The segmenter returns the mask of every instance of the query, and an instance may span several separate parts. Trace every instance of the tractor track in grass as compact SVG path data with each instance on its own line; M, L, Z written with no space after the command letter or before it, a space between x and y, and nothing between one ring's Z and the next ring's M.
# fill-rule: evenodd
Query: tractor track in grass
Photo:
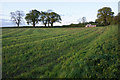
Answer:
M59 56L57 58L55 57L56 58L55 60L56 62L56 60ZM40 62L43 58L40 60L39 60ZM48 56L50 56L49 54ZM42 63L41 65L43 65ZM92 33L91 32L91 34L92 34ZM45 57L44 56L44 58L45 58ZM36 59L36 58L35 57L35 59ZM49 60L48 59L48 61L49 61ZM53 61L53 60L52 59L52 61Z
M67 42L68 41L65 41L61 43ZM83 33L83 35L84 35L84 34ZM72 39L72 38L71 37L71 39ZM15 55L15 54L14 53L14 55Z
M83 36L85 34L89 34L88 33L87 31L86 33L84 32L85 33L80 35ZM63 39L65 41L63 42L61 43L67 42L67 41ZM70 35L70 39L74 39L71 37ZM68 37L67 40L69 40ZM5 49L7 49L6 47ZM79 34L79 33L78 32L78 34ZM79 37L80 37L80 36L79 35ZM15 54L14 53L14 55L15 55ZM17 55L17 54L16 53L16 55Z
M18 30L11 32L7 34L4 34L3 32L2 37L3 39L9 37L11 37L17 34L15 34L16 32L18 34L19 33L24 31L25 29L18 29ZM27 30L28 29L26 29L26 30Z
M33 40L31 41L36 41L31 39L35 39L33 38L37 39L36 38L40 39L39 38L45 39L47 36L47 38L56 37L55 35L57 35L57 36L60 34L61 34L61 33L59 33L58 34L58 35L57 34L52 35L54 34L52 33L53 34L42 35L44 36L39 36L37 37L34 33L32 36L32 34L27 36L27 38L25 34L25 36L19 36L19 38L13 39L13 37L9 38L7 38L7 39L11 40L9 39L11 39L13 43L12 42L12 45L13 45L14 42L15 43L19 42L17 43L24 43L22 42L20 41L25 41L23 42L27 41L28 43L28 39ZM8 45L8 43L11 43L10 41L8 42L8 40L6 40L6 38L5 39L3 37L2 41L3 39L5 43L5 41L7 41L7 44ZM63 35L65 35L67 31L65 29L64 34L62 33L62 36ZM69 30L69 32L70 32L70 31ZM73 32L74 32L74 31L73 30ZM67 34L68 34L68 33L67 32ZM34 38L34 36L35 36L35 37ZM51 37L48 37L49 36ZM9 45L11 45L11 44L10 44ZM4 46L4 45L3 44L3 46Z
M83 51L84 52L85 47L87 47L88 44L89 44L97 39L95 39L96 37L99 37L102 34L102 32L99 34L98 35L94 36L94 38L91 38L89 41L86 42L81 44L82 45L82 48L80 48L80 50L77 51L74 51L74 52L78 52L75 54L78 55L78 53L81 54L81 52L79 53L79 51ZM77 45L76 43L76 46L78 48L81 47L79 44ZM82 44L88 43L86 45L82 45ZM67 56L71 58L69 55L64 55ZM94 34L92 36L89 36L89 38L92 37ZM69 52L70 54L73 54ZM84 40L87 40L85 39L83 40L84 41ZM80 42L82 42L81 40ZM73 48L74 46L72 46ZM75 57L75 55L73 57ZM67 61L66 59L65 61ZM69 59L69 58L66 58ZM103 31L104 32L104 31ZM91 40L92 39L92 40ZM79 46L78 45L79 45ZM72 55L71 55L72 56ZM74 58L73 58L74 59ZM63 60L64 61L64 60ZM69 61L69 60L68 61Z
M49 38L36 41L32 42L28 42L26 43L26 42L13 45L8 46L7 44L7 47L3 46L3 48L13 47L22 45L27 44L30 44L35 43L41 41L52 39L53 39L57 38L55 39L62 37L68 36L69 34L65 35L53 37L51 38L52 37Z
M61 56L58 57L59 57L52 60L52 62L58 63L58 61L56 62L57 59L60 58ZM69 55L70 59L74 59L76 57L76 55L74 55L74 58L72 58ZM63 54L61 54L62 56L66 56L65 54L63 55ZM68 52L69 54L72 54L72 53ZM49 63L48 61L50 61L48 60L47 62ZM41 66L44 66L45 64ZM61 61L59 62L60 63ZM71 56L73 56L71 55ZM69 58L67 57L69 59ZM55 60L53 61L53 60ZM90 42L89 42L90 43ZM67 49L66 50L67 50ZM68 54L67 55L68 55ZM78 55L78 54L77 54ZM50 55L49 55L50 56ZM41 59L42 60L42 59ZM66 60L65 60L66 61ZM68 60L69 61L69 60ZM47 64L46 64L47 65Z
M7 30L3 28L2 31L3 34L8 34L10 32L16 31L16 29L10 29L8 28Z
M9 43L9 46L5 45L3 47L3 60L4 58L3 64L5 67L3 67L3 77L14 77L18 78L23 77L35 78L53 77L68 77L72 75L73 77L76 76L71 74L75 73L73 74L78 74L79 70L84 69L86 68L82 68L81 69L81 65L78 64L83 64L82 66L85 67L84 60L86 61L87 57L90 58L95 55L97 56L97 54L94 54L96 52L95 48L101 46L111 41L109 40L115 40L112 38L116 35L112 35L113 33L113 31L109 31L109 32L107 31L112 29L100 28L81 28L80 31L77 27L76 29L72 28L71 29L65 28L67 29L38 29L40 30L34 29L30 29L31 34L29 36L29 30L27 31L23 31L23 32L18 34L17 36L19 41L11 45ZM14 35L10 38L6 39L4 38L5 42L6 41L13 38L13 39L16 38L16 34L14 37ZM81 74L88 74L84 71L81 71L83 72L79 74L82 76L84 76ZM115 42L111 42L110 45L115 44ZM104 46L107 47L110 49L113 47L108 47L108 45ZM32 38L34 38L34 39L32 43ZM7 68L7 65L8 66L10 67ZM99 66L94 65L97 67ZM94 55L92 55L93 52ZM25 43L24 41L25 39Z

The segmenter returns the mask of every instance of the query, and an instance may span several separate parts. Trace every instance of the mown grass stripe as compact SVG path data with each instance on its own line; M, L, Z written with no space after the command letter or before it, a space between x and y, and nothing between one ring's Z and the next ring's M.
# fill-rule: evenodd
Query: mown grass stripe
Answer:
M43 60L45 58L44 56ZM38 56L37 54L36 56ZM49 54L48 56L50 56ZM54 55L55 55L55 54L54 53ZM35 59L36 59L36 58L35 57ZM34 60L33 59L33 61L34 61Z
M43 31L35 29L32 29L32 33L31 33L30 37L34 36L33 43L31 39L24 36L29 35L29 31L27 34L26 32L20 33L18 37L19 37L19 41L15 43L12 47L10 45L7 49L5 44L3 51L3 60L4 58L3 64L5 67L3 67L3 77L14 77L18 78L23 77L36 78L40 78L49 77L47 78L54 77L62 77L72 78L76 77L77 78L82 77L86 78L90 77L94 77L96 74L96 77L106 77L106 78L110 76L112 77L116 77L119 73L117 69L119 62L117 55L118 56L117 52L118 52L116 44L117 39L114 26L111 28L112 27L104 28L105 27L97 28L83 28L82 30L74 29L43 29ZM26 39L26 41L22 44L24 45L20 45L24 39L20 39L20 38L25 37ZM44 35L40 35L39 33L44 34L45 32L46 38L44 38ZM106 53L105 49L110 49L108 53ZM95 61L100 59L100 63ZM101 71L102 67L104 67L103 70L102 69ZM104 62L102 64L101 60L102 61ZM108 74L106 76L105 72L106 73ZM99 48L104 47L101 49ZM26 35L23 34L26 33ZM15 36L11 36L14 37L13 40ZM110 59L107 58L111 57L110 58ZM27 41L28 38L28 43ZM107 73L110 72L112 73Z

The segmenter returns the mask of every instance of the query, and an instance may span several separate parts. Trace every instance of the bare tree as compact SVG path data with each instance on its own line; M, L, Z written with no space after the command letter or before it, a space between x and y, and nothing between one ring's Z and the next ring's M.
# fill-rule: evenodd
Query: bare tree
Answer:
M81 19L82 23L86 23L87 22L86 17L82 17L82 21Z
M16 23L19 28L20 23L22 23L24 14L23 11L18 11L18 10L14 12L9 13L11 14L11 20Z

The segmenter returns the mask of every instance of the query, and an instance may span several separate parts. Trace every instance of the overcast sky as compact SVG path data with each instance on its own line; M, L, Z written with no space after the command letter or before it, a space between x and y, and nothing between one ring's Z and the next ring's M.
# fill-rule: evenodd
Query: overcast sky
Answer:
M115 14L113 15L117 15L118 11L118 0L105 0L107 1L101 0L96 1L92 0L68 0L70 1L66 0L37 0L18 0L20 1L14 0L1 0L0 3L1 7L0 8L0 20L2 20L2 26L15 26L15 24L13 24L10 20L10 12L13 12L17 10L21 10L24 11L25 14L29 12L31 10L36 9L40 11L48 11L46 10L51 9L55 12L56 12L61 15L62 21L62 23L57 23L54 25L65 25L73 23L78 23L78 19L84 17L88 18L87 19L87 21L95 21L97 14L98 9L105 7L110 7ZM23 24L26 25L26 22ZM41 25L43 24L39 24L37 25Z

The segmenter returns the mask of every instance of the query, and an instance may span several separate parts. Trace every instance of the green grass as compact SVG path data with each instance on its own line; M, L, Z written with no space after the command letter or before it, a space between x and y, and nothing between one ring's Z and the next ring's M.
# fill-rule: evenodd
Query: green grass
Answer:
M3 32L2 37L2 60L3 64L2 71L3 78L8 78L12 77L17 78L118 78L120 73L119 68L120 70L120 56L118 48L118 40L117 25L114 25L105 27L87 28L3 28L2 31Z

